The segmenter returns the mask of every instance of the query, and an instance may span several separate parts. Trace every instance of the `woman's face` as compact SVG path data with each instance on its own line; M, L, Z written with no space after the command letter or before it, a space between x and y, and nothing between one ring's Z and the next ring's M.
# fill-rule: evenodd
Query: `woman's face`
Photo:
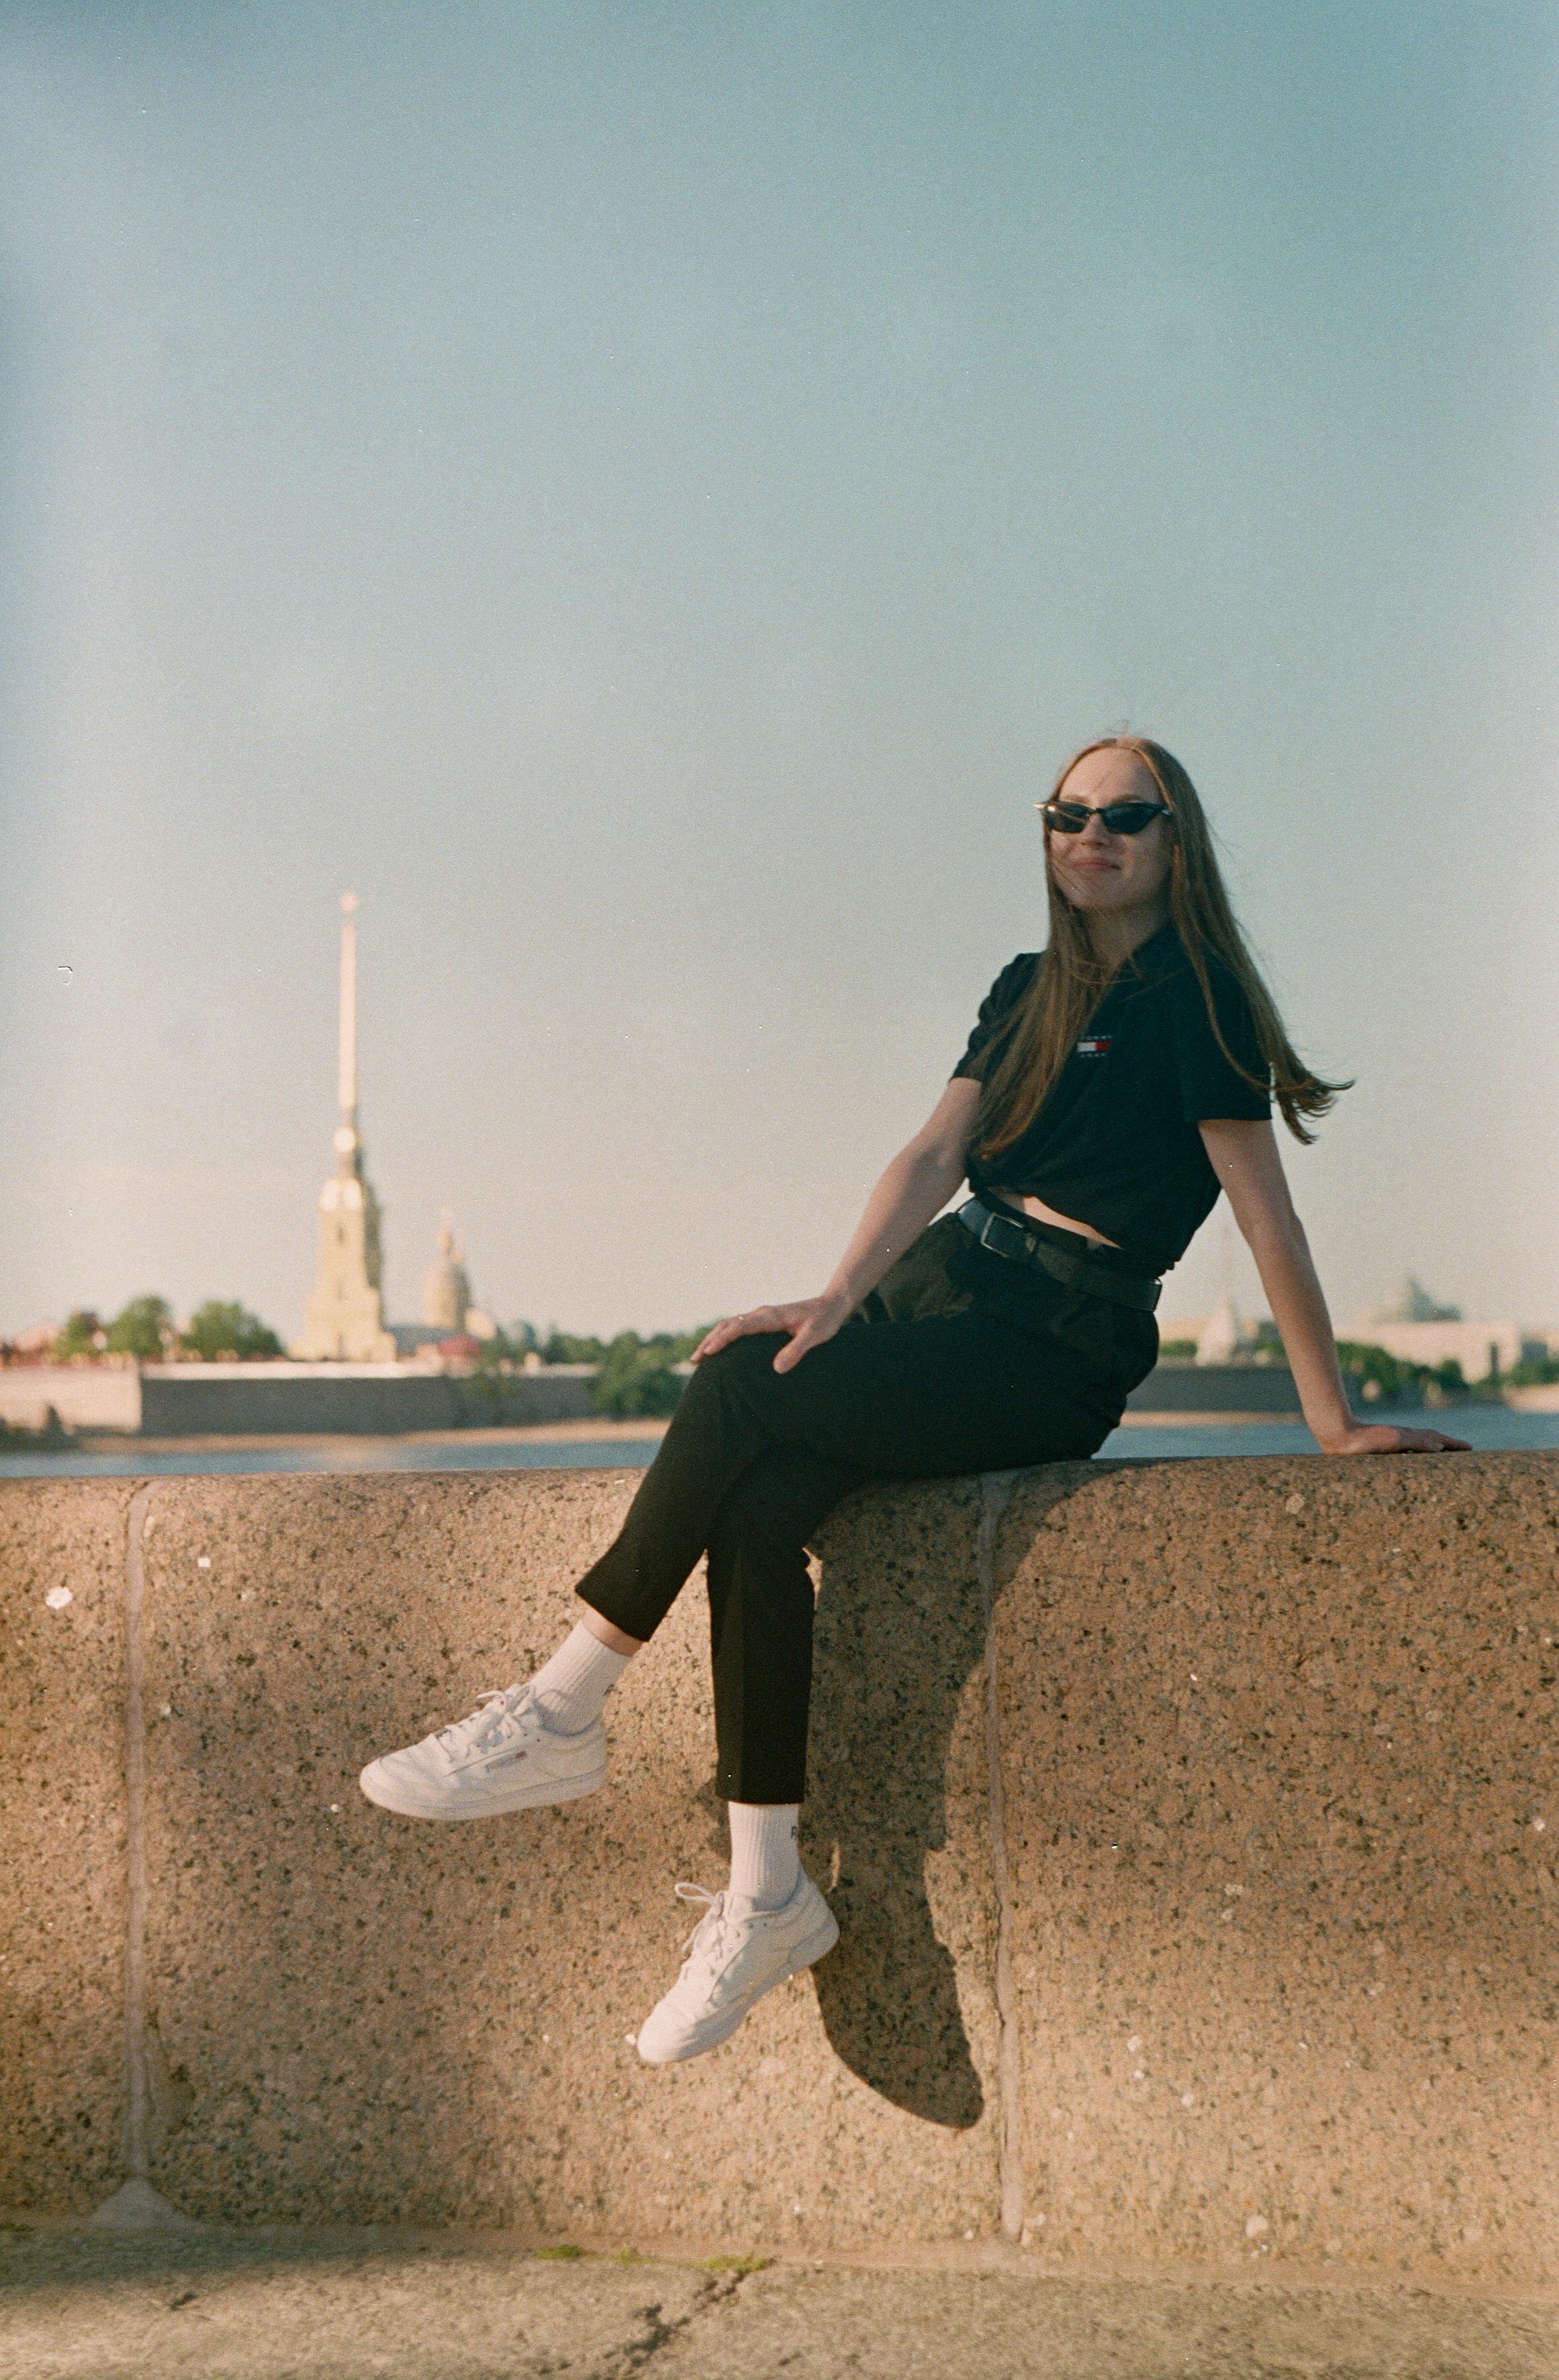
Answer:
M1048 865L1060 889L1078 909L1095 913L1127 910L1159 903L1167 895L1173 832L1168 819L1156 818L1136 835L1112 833L1096 816L1078 834L1046 831ZM1055 798L1095 811L1119 801L1143 801L1162 806L1163 798L1154 778L1136 754L1115 748L1102 748L1083 756L1067 773Z

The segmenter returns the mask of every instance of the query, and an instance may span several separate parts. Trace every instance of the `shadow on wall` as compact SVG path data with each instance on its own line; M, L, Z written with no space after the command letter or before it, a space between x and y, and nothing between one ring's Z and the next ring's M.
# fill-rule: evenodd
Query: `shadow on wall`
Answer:
M986 1977L993 2010L995 1933L985 1706L986 1586L974 1561L981 1500L978 1479L897 1487L895 1528L884 1530L879 1488L851 1494L823 1527L807 1799L802 1811L802 1856L830 1892L842 1934L836 1949L812 1972L821 2015L833 2050L870 2088L919 2119L962 2130L977 2124L986 2101L959 1995L958 1973ZM1045 1509L1074 1492L1085 1465L1056 1465ZM933 1907L932 1877L946 1876L945 1909Z
M928 1861L948 1845L949 1765L955 1730L971 1678L978 1706L985 1633L980 1579L960 1567L939 1575L929 1566L906 1577L884 1545L877 1563L858 1557L824 1563L818 1607L808 1801L803 1805L803 1854L821 1879L833 1876L832 1903L840 1925L840 1943L813 1973L820 2012L834 2053L870 2087L917 2117L964 2130L979 2121L985 2101L961 2014L952 1950L938 1936L928 1889ZM981 1749L975 1709L965 1729L969 1769ZM940 1658L925 1658L926 1636L935 1636Z

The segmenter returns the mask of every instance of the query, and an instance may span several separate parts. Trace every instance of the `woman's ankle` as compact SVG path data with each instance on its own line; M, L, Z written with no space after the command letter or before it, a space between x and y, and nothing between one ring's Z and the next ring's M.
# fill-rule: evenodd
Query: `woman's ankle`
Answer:
M559 1734L578 1734L600 1718L607 1694L622 1675L631 1656L608 1646L582 1620L530 1681L530 1694L547 1728Z
M729 1893L760 1910L779 1909L792 1898L800 1877L798 1848L798 1804L750 1804L734 1802L728 1803L732 1854Z
M614 1624L592 1607L586 1606L579 1623L608 1649L625 1658L630 1658L641 1648L645 1640L635 1638Z

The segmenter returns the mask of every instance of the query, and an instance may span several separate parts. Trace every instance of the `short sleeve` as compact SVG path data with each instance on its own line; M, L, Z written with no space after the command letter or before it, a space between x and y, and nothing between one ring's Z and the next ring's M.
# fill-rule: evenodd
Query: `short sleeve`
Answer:
M1263 1056L1249 1004L1236 977L1226 968L1210 962L1210 978L1217 1020L1225 1044L1239 1065L1231 1063L1214 1033L1200 984L1188 966L1176 982L1174 1018L1175 1058L1183 1112L1188 1123L1212 1120L1264 1121L1272 1116L1270 1093L1248 1080L1238 1069L1243 1065L1262 1083L1270 1083L1270 1069Z
M1030 983L1039 954L1020 953L1002 969L980 1005L976 1022L964 1050L949 1079L966 1077L982 1082L985 1058L990 1046Z

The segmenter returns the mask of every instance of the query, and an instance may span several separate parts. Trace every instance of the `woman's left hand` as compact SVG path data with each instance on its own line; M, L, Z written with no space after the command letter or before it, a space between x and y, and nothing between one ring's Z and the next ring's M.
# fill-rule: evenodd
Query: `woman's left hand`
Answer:
M1384 1424L1373 1425L1358 1424L1339 1438L1319 1441L1327 1454L1354 1454L1406 1451L1471 1451L1470 1441L1431 1428L1408 1427Z

